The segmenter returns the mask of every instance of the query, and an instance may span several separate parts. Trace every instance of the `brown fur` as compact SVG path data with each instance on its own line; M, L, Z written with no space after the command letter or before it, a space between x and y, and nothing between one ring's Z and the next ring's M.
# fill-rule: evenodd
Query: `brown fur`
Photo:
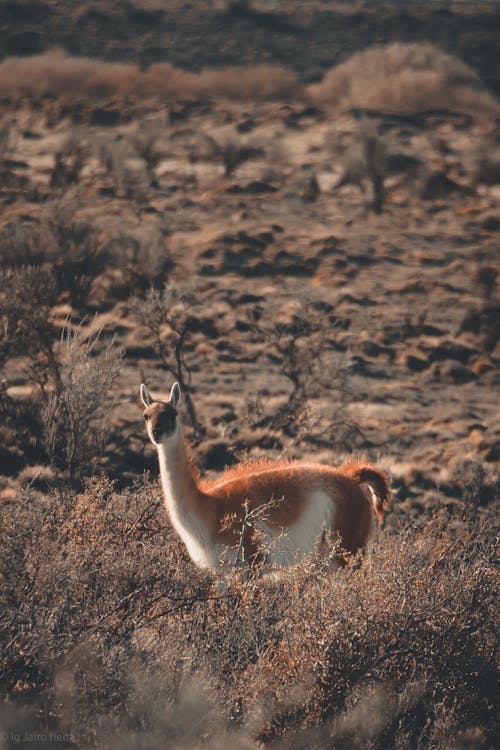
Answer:
M379 469L362 461L352 461L337 469L321 464L312 464L285 460L275 461L265 459L259 461L243 463L228 470L214 480L200 480L197 487L209 503L215 501L218 508L217 517L220 524L224 516L234 514L238 520L232 525L230 534L221 533L226 544L233 533L239 533L241 526L241 509L246 501L251 511L272 501L266 514L268 524L278 530L291 527L298 522L303 512L311 485L335 496L335 527L331 530L339 532L345 549L353 553L367 545L372 528L371 504L380 523L390 503L390 492L388 479ZM362 488L365 483L374 491L368 500Z
M388 476L379 469L364 462L352 460L341 466L339 470L344 474L350 477L361 484L368 484L373 491L374 495L374 507L379 523L381 523L383 518L384 512L389 509L391 500L390 484Z
M262 564L266 556L260 543L257 519L265 521L265 526L279 535L294 527L301 538L300 521L304 519L304 534L310 534L314 526L314 506L310 505L312 493L321 492L330 497L334 507L330 530L339 534L343 548L350 553L366 548L370 539L375 514L379 523L390 502L390 491L388 478L382 471L363 460L352 460L337 469L321 464L282 460L278 461L264 460L243 463L227 470L214 480L201 479L191 459L189 447L181 435L176 409L180 389L173 403L152 401L147 394L145 411L150 437L156 435L170 445L168 458L159 444L160 464L170 466L167 482L169 489L165 489L168 513L170 495L174 516L182 507L185 519L178 528L182 536L182 524L191 523L186 517L201 524L206 529L213 544L240 550L245 561L253 566Z

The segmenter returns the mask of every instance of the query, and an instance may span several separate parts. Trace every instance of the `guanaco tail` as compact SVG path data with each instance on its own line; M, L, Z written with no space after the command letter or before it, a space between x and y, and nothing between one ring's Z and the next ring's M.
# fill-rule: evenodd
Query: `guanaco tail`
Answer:
M314 549L327 530L338 533L343 550L352 553L365 549L370 542L376 518L380 522L391 500L388 478L381 470L362 461L351 461L338 468L320 464L285 460L275 461L270 460L242 463L225 471L221 476L213 480L202 480L193 464L183 433L178 411L181 390L177 381L172 387L168 401L155 401L144 383L140 388L148 435L157 450L166 509L175 530L182 539L191 558L197 566L214 570L223 565L240 564L266 572L275 571L294 564Z

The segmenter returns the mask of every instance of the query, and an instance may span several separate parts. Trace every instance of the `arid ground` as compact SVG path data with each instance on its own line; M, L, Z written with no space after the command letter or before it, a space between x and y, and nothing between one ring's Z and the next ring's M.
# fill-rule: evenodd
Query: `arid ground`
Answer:
M26 3L1 2L0 89L2 112L0 139L0 321L0 494L7 509L26 491L40 503L53 492L80 492L90 474L113 480L121 492L156 479L156 459L143 427L137 389L143 380L158 397L166 397L175 378L185 387L185 423L201 471L218 471L240 459L288 456L337 464L354 452L380 464L391 477L395 500L386 522L387 533L427 524L435 512L490 514L497 499L500 455L500 251L500 67L498 63L500 8L496 3L179 2ZM475 747L493 747L490 729L478 732ZM8 690L22 694L29 681L24 673ZM282 736L275 726L267 739Z

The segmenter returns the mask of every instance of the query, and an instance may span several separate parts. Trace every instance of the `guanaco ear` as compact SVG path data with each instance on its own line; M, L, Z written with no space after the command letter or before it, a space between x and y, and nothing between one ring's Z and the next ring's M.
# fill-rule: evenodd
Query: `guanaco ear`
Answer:
M140 389L140 396L143 404L146 408L149 407L153 400L149 391L146 385L145 384L141 384Z
M181 389L179 383L175 382L171 388L170 397L170 402L175 409L177 409L178 404L180 400L181 394Z

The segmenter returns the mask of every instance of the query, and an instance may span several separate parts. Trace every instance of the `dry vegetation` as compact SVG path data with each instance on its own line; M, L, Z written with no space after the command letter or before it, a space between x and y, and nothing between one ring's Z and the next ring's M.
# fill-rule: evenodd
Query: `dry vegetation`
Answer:
M61 50L54 50L29 58L9 58L0 63L0 97L13 101L28 96L36 98L57 97L74 102L85 100L96 102L118 96L136 100L160 97L176 101L182 100L223 98L253 101L268 99L310 101L318 106L329 104L344 110L353 108L401 113L448 109L476 113L499 114L499 106L494 97L486 91L474 70L452 55L447 54L430 44L411 44L393 43L360 52L325 73L322 81L307 87L300 83L293 71L271 66L233 67L217 70L208 69L195 73L177 69L168 63L157 63L144 70L133 64L112 63L91 59L70 57Z
M159 63L152 65L144 72L135 64L109 63L93 59L83 59L71 57L58 49L30 58L9 58L0 63L0 94L3 98L16 99L28 95L36 98L59 97L73 101L81 99L104 100L112 96L129 97L139 99L161 96L172 100L214 98L223 97L254 100L272 98L285 99L291 96L300 96L301 86L292 72L281 68L269 66L257 66L253 68L242 68L232 67L220 70L205 70L198 74L177 69L168 63Z
M470 67L451 55L446 54L430 44L410 44L395 43L359 52L327 73L320 83L310 86L308 92L313 101L320 105L327 101L345 109L354 108L399 113L446 109L461 111L499 113L498 102L484 88L478 76Z
M115 748L257 748L492 750L500 745L497 723L498 575L497 571L500 420L497 409L500 362L498 220L500 173L496 101L466 64L428 44L393 44L357 53L309 86L279 67L184 71L169 63L125 65L53 52L0 62L0 88L4 118L0 133L0 745ZM184 417L201 471L220 470L240 457L283 456L340 464L346 454L361 451L391 473L396 500L369 558L332 575L327 561L316 555L277 582L212 579L194 568L166 518L155 476L158 468L139 419L138 384L145 379L156 393L166 392L175 378L186 392ZM280 12L235 2L216 18L272 27L291 35Z
M380 536L369 561L332 575L323 559L312 559L278 583L228 581L223 589L193 567L162 516L157 486L143 485L121 494L106 480L88 482L80 494L66 490L40 497L27 491L2 506L2 564L0 632L4 648L0 665L3 698L2 723L13 732L25 730L66 734L79 746L116 747L190 747L253 747L256 740L273 747L399 747L494 747L498 739L496 732L497 589L494 576L496 546L494 514L443 515Z

